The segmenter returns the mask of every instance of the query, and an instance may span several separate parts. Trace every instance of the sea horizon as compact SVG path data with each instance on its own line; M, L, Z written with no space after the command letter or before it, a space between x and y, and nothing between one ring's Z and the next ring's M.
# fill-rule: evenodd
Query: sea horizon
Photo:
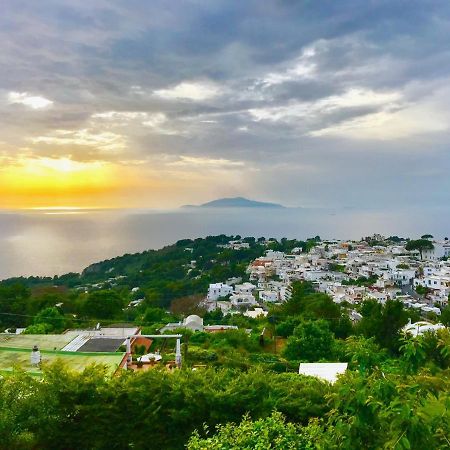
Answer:
M306 239L318 235L325 239L351 240L378 233L388 236L416 237L428 232L440 239L449 235L450 212L444 208L430 208L425 212L421 209L400 209L384 210L373 208L357 209L345 208L287 208L283 209L249 208L177 208L167 209L145 208L92 208L54 207L50 209L0 209L0 279L23 276L52 276L72 272L79 272L92 263L129 253L136 253L169 245L181 239L194 238L220 234L265 237Z

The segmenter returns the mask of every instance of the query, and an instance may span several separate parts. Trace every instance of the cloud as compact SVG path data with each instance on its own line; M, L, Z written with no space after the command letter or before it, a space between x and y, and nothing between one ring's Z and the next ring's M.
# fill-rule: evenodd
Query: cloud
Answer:
M122 135L107 131L98 131L87 129L82 129L78 130L55 130L51 134L28 138L32 144L39 146L45 145L53 147L64 147L69 154L75 151L74 149L79 146L83 148L88 148L94 153L102 153L106 156L122 152L126 147L126 141Z
M177 167L209 168L226 168L241 167L245 166L245 163L241 161L234 161L222 158L218 159L214 159L201 157L185 156L180 156L178 160L167 164L168 166Z
M132 112L114 111L106 111L108 112L96 113L91 116L94 119L101 119L109 121L126 121L138 119L146 119L148 116L146 112L138 112L130 111Z
M53 101L41 96L36 96L30 95L26 92L9 92L8 97L8 102L11 104L22 104L30 108L35 109L41 109L46 108L52 105Z
M201 101L208 100L220 95L221 89L216 84L209 82L193 82L183 81L175 86L168 88L155 90L154 94L159 97L169 100L180 100Z
M312 58L316 55L316 51L314 47L309 47L304 49L300 57L291 63L292 66L283 71L273 72L269 73L262 78L259 82L266 86L276 85L295 80L307 78L313 78L316 73L317 67Z
M287 105L249 109L248 113L254 121L284 122L295 126L296 122L303 131L312 135L318 136L314 128L331 116L342 115L348 114L353 115L360 116L366 120L370 121L370 116L366 115L374 110L386 110L397 108L402 99L401 93L397 92L376 92L368 89L356 88L352 88L341 94L322 98L316 101L304 102L291 102Z
M128 6L113 0L74 1L57 6L55 2L20 2L6 0L0 19L0 65L5 69L0 72L0 122L2 126L0 149L1 161L15 161L23 153L29 158L69 159L80 162L102 161L130 168L129 180L159 177L158 195L138 195L143 204L151 197L158 206L176 202L176 195L198 204L202 199L185 197L215 194L245 194L290 204L382 204L390 201L393 191L406 203L422 197L429 204L439 201L437 193L450 191L449 177L425 173L418 184L411 175L429 164L430 156L445 175L450 169L449 147L450 55L447 42L450 31L450 4L444 0L405 3L399 0L360 3L355 0L328 2L325 8L321 2L257 1L238 2L201 0L177 4L157 0Z

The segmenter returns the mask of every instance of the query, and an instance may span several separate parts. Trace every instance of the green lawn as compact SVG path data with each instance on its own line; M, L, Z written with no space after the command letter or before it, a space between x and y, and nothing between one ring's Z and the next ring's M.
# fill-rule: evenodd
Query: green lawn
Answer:
M108 366L110 373L113 374L122 360L124 353L92 353L72 352L50 351L45 350L40 352L44 364L53 362L60 358L71 369L80 371L94 363L104 364ZM5 371L10 371L14 368L18 368L34 374L40 374L40 370L36 367L32 367L30 362L31 350L19 348L12 348L0 347L0 372Z

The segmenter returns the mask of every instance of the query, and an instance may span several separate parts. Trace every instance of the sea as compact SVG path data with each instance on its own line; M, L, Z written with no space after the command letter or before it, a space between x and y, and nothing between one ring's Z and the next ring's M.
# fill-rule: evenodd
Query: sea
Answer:
M430 209L394 207L388 210L359 209L271 208L201 208L166 210L109 210L77 209L44 209L38 210L0 211L0 279L21 276L50 276L73 272L79 272L92 263L128 253L140 252L150 249L157 249L181 239L221 234L261 237L306 239L318 235L323 239L357 239L377 233L387 236L417 237L423 234L432 234L437 238L442 238L450 235L450 207Z

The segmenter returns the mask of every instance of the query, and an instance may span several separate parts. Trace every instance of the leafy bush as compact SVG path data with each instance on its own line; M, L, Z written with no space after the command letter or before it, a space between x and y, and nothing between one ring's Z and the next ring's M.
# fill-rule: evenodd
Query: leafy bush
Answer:
M316 448L315 443L315 436L317 428L310 427L303 428L291 423L287 423L282 415L275 411L270 417L253 421L250 419L249 415L245 415L241 423L237 425L233 423L216 426L216 432L213 436L202 438L198 432L194 433L187 445L188 450L202 450L207 449L224 450L257 449L291 450L298 449L311 450ZM204 434L208 434L209 428L205 427Z

